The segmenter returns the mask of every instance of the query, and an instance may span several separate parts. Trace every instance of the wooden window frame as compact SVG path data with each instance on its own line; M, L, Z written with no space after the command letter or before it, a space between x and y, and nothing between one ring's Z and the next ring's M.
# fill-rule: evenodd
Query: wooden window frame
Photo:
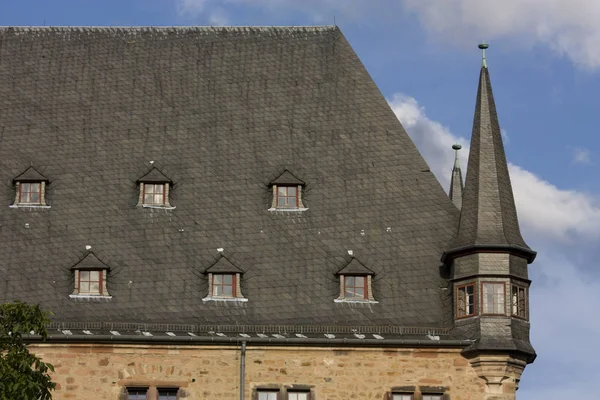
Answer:
M18 203L20 204L37 205L41 205L43 202L43 197L42 193L43 189L43 186L41 181L39 182L35 181L37 182L19 182L18 185ZM39 202L23 201L23 184L33 185L37 185L39 191L37 192L39 197ZM34 191L30 191L28 192L24 192L31 194L31 193L35 193Z
M456 319L460 319L472 317L477 315L477 292L476 288L477 286L475 282L472 282L456 286L455 299L455 311ZM460 289L466 288L470 286L473 288L473 313L464 315L459 315L459 293Z
M306 400L311 400L311 391L309 390L298 390L293 389L291 390L287 390L286 395L286 400L290 400L290 398L289 394L306 394L307 396Z
M79 270L78 272L77 293L83 295L96 295L100 296L104 295L103 291L104 279L105 270L98 269L96 270L89 270ZM98 292L81 292L81 272L99 272L99 278L98 282L99 288ZM90 283L95 281L88 280L86 282ZM134 389L135 387L131 388Z
M358 300L368 300L369 298L368 287L368 277L367 275L363 275L345 274L346 275L342 275L343 283L343 297L344 299L353 300L351 299ZM360 277L364 279L364 287L363 285L364 294L362 298L354 296L355 297L347 297L346 294L347 293L346 288L346 278L348 277ZM349 287L356 288L360 288L360 286L351 286Z
M152 206L163 206L167 205L166 200L167 187L168 183L159 183L145 182L141 182L142 186L142 203L143 205ZM160 203L150 203L146 202L146 185L152 185L154 190L155 185L156 186L161 186L163 187L162 194L162 202ZM157 194L153 191L152 194L153 198Z
M281 391L278 389L277 389L260 388L256 390L256 400L260 400L260 394L263 393L275 393L276 395L277 400L279 400L281 397Z
M212 289L211 297L218 298L236 298L237 296L237 274L233 273L214 273L212 274L211 291ZM215 286L216 286L214 281L216 275L223 276L228 275L232 277L232 294L231 296L217 295L215 293ZM217 286L231 286L229 285L225 285L221 283Z
M300 204L299 200L300 190L301 190L299 185L277 185L276 192L276 208L281 209L298 209ZM295 206L291 207L287 206L280 206L279 201L280 196L279 194L279 190L283 188L285 188L286 192L286 195L281 197L285 197L286 199L290 197L295 197L293 196L289 196L287 195L289 188L295 188L296 192L296 197ZM287 205L287 200L286 203Z
M481 315L490 316L506 316L507 297L506 296L506 282L490 281L482 281L480 286L481 292L480 298L481 300L480 308L481 312ZM486 284L503 285L503 294L504 302L503 313L499 314L491 313L485 313L484 300L485 296L484 285Z
M528 287L512 282L511 281L510 288L511 286L510 299L510 303L509 305L511 310L510 311L511 316L517 318L525 320L529 320L529 309L528 304L529 298L528 291ZM518 315L518 310L519 304L518 293L517 296L517 314L513 310L513 291L516 287L517 291L517 294L519 289L522 289L524 297L523 304L523 308L524 316Z

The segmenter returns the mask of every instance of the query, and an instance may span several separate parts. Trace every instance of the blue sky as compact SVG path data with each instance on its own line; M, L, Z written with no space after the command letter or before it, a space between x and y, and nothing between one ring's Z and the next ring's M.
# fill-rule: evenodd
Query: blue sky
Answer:
M540 254L530 270L533 282L531 293L532 341L539 355L535 363L526 368L519 392L519 399L599 398L595 382L600 378L595 360L600 354L600 271L595 261L600 252L595 245L600 238L600 181L597 177L600 115L598 111L600 86L600 3L596 0L188 0L0 0L0 25L298 25L333 24L334 18L362 60L442 184L447 188L452 159L451 143L460 140L466 147L461 153L463 168L466 164L481 55L476 46L481 39L489 42L488 62L506 147L521 225L527 241Z

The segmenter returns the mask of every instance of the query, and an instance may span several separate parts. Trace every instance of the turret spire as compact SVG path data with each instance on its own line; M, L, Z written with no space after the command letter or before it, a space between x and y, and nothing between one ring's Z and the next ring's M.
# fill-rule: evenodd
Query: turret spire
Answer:
M454 144L451 148L455 150L455 158L454 167L453 167L449 194L450 198L459 210L462 208L463 188L462 174L459 163L458 152L462 147L460 144Z
M483 42L478 46L482 51L482 68L487 68L486 51L489 47L489 46L487 43Z
M536 255L525 243L520 233L516 210L493 94L488 70L484 56L480 74L466 180L463 194L462 209L457 237L443 257L460 250L485 247L521 252L531 262ZM486 43L478 46L484 51L489 47Z

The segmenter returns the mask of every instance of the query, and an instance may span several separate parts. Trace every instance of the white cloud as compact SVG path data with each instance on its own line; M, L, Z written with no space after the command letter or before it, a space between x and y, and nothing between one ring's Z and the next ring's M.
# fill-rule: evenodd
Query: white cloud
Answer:
M206 5L209 0L177 0L177 8L180 15L184 15L193 17L197 17L203 13L205 9Z
M573 163L582 164L591 164L591 155L589 150L581 148L575 148L573 151Z
M403 0L407 9L418 14L425 27L440 37L458 43L472 44L473 38L490 39L507 38L530 45L543 44L556 52L567 56L577 64L590 68L600 67L600 23L600 1L596 0L418 0Z
M209 19L209 22L211 26L225 26L230 25L228 14L225 10L221 8L218 8L211 11Z
M300 12L308 16L313 23L320 24L333 24L333 19L335 14L351 19L355 19L361 16L361 11L369 10L364 1L365 0L259 0L176 0L180 14L195 18L212 7L241 6L250 7L272 13L280 13L291 14ZM388 0L383 0L384 5Z
M573 190L561 189L530 172L514 164L509 164L509 166L516 204L522 229L528 234L550 238L565 242L584 237L600 237L600 202L592 196ZM446 189L449 187L450 173L453 163L454 155L450 145L460 143L464 147L459 153L464 176L466 170L469 147L468 141L451 133L448 128L428 118L423 107L413 98L405 95L396 95L390 100L390 105L438 179Z

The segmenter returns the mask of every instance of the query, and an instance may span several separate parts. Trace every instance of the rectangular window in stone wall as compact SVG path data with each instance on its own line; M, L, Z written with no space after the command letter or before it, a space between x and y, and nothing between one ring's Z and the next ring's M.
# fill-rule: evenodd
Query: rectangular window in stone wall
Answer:
M505 315L505 284L502 282L484 282L482 285L482 313L489 315Z
M148 389L146 388L127 388L127 400L147 400L147 395Z
M287 396L288 400L310 400L310 393L305 391L296 391L292 392L288 391Z
M443 395L439 394L423 394L422 396L422 400L441 400L443 399Z
M393 394L392 396L392 400L413 400L413 395L411 394Z
M256 393L258 393L258 400L278 400L278 397L279 391L269 390L260 390Z
M177 400L178 390L177 388L159 388L157 389L158 393L158 400Z

